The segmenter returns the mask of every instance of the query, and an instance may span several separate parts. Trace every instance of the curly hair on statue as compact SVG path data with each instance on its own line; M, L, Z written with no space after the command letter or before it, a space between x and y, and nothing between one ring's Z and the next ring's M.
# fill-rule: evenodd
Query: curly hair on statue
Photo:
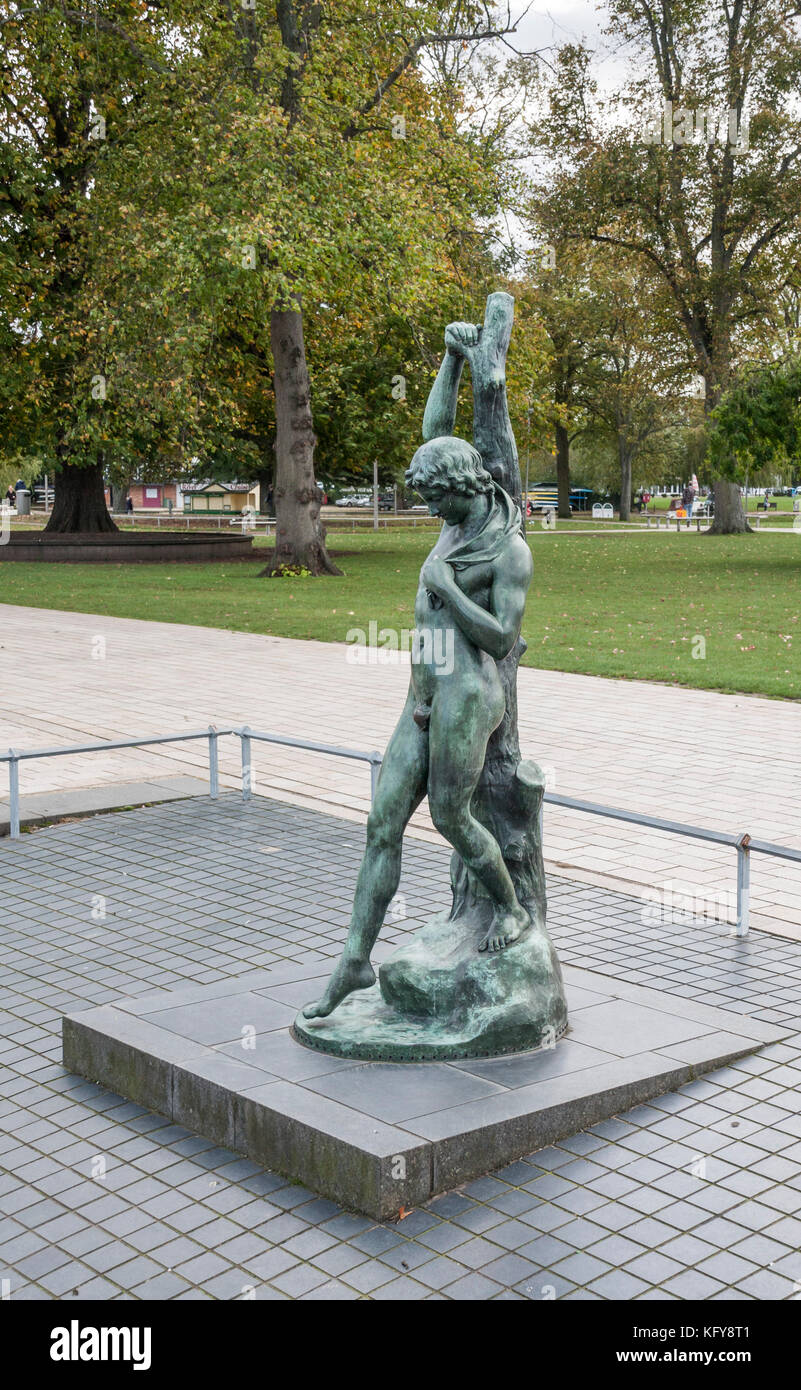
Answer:
M480 454L469 442L454 436L440 436L427 441L417 450L405 475L406 486L416 490L438 488L472 496L478 493L491 493L494 486L493 478L484 466Z

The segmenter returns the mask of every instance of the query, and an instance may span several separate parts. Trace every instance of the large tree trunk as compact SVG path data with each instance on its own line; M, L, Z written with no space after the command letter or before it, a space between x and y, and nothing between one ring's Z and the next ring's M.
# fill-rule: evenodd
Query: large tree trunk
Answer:
M727 535L732 534L741 534L753 530L748 524L743 509L739 485L724 478L719 478L714 481L714 517L707 534Z
M570 501L570 475L569 458L570 452L568 428L561 424L557 424L555 428L557 482L558 500L558 517L567 519L571 517Z
M261 574L272 575L288 566L301 566L315 575L341 573L328 556L325 546L325 532L320 519L320 491L314 479L314 437L309 376L306 360L301 309L298 300L298 307L284 310L274 309L271 314L271 339L274 367L276 426L276 460L274 494L276 521L276 545L270 562Z
M742 534L751 531L743 510L739 485L722 476L714 480L714 517L707 533L717 535ZM729 336L725 334L713 344L712 364L705 377L705 396L704 411L707 420L729 384L731 353Z
M110 515L106 504L102 465L98 463L90 466L62 465L55 478L54 506L44 531L52 533L97 533L116 532L118 528Z
M629 521L631 513L632 477L632 463L631 456L624 440L619 438L618 443L621 480L621 489L619 515L621 521Z

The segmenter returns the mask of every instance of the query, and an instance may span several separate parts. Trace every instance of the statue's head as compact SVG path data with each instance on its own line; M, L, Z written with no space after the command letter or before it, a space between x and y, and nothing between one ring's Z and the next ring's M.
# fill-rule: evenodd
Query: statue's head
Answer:
M455 436L441 436L428 441L417 450L405 475L406 485L418 492L427 504L432 515L441 515L446 522L462 520L466 505L478 494L491 494L494 487L492 476L484 467L480 454L470 443Z

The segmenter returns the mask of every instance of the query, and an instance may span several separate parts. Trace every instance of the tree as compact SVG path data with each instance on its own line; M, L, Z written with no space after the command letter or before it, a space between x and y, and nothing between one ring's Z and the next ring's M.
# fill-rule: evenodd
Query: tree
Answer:
M304 315L324 304L401 312L413 322L434 299L431 286L458 280L489 240L476 224L497 206L506 114L476 131L464 123L465 73L447 75L442 54L457 49L464 55L513 27L475 0L444 5L334 0L326 7L289 0L255 11L232 5L170 5L113 0L75 10L51 0L32 10L15 0L0 0L5 63L2 84L5 124L0 156L6 180L3 260L5 409L14 448L53 450L60 469L52 528L111 529L102 496L103 469L120 476L132 458L140 466L267 472L265 454L275 447L278 536L275 564L302 563L315 572L330 570L320 525ZM437 59L425 81L418 67L424 55Z
M385 27L372 31L373 74L367 86L362 34L357 55L338 53L337 70L354 78L351 99L352 115L334 131L333 156L346 164L372 154L378 179L361 205L358 239L359 253L373 259L374 246L367 247L365 233L376 238L390 270L393 259L385 236L389 220L395 228L392 250L400 253L398 268L403 274L412 258L419 260L426 238L435 253L437 232L445 232L445 245L465 219L465 210L482 198L482 165L471 167L472 141L459 136L448 101L454 90L449 73L442 92L421 82L414 66L422 53L455 45L461 48L502 33L486 6L457 4L453 6L419 7L413 15L402 5L402 22L389 45L384 39ZM308 400L308 379L298 352L290 369L282 366L282 349L301 343L300 300L289 285L289 302L272 308L273 325L279 314L287 334L272 332L277 407L276 466L277 537L274 564L303 563L313 570L327 567L318 543L313 564L308 565L309 544L298 537L305 510L310 525L309 479L313 485L313 430L310 411L282 410L278 403L283 371L297 384L300 376L303 396ZM323 12L286 4L277 6L282 42L289 56L281 93L281 106L286 119L287 143L285 158L293 162L307 133L314 95L313 70L322 48L325 61L331 58L319 35ZM404 150L401 174L413 190L412 201L397 195L402 182L385 183L386 168L399 162L388 158L387 136L404 135L395 145ZM292 64L301 54L309 77L298 82ZM402 213L407 235L387 210L394 203ZM406 137L406 123L415 124L417 148L411 148ZM345 248L349 261L353 251L351 227L346 227ZM454 194L454 180L462 178L466 193ZM388 6L390 19L401 18L396 7ZM431 268L445 259L429 253ZM429 175L433 197L424 196ZM415 227L415 239L408 240L408 227ZM420 203L424 209L423 222L419 218ZM300 424L300 414L306 414L305 426ZM372 224L367 215L378 213Z
M116 155L123 155L161 76L161 49L169 22L157 8L131 0L119 0L92 14L49 0L32 7L10 0L1 0L2 73L0 77L0 195L2 254L0 261L0 332L2 383L0 421L7 444L17 455L54 457L59 472L55 504L47 530L115 531L105 505L102 474L113 429L113 405L106 401L106 387L115 353L101 329L94 270L99 260L114 258L120 247L119 236L96 238L95 190L104 187L104 168L110 156L105 122L114 123Z
M732 384L713 411L708 453L716 467L733 475L749 468L752 474L773 464L791 461L795 472L801 463L801 359L793 359L752 369Z
M557 487L557 515L570 518L570 447L588 425L586 391L587 376L598 352L597 337L600 326L596 300L587 275L586 257L568 242L557 236L540 206L537 224L539 247L529 261L533 268L529 293L549 341L550 426L553 431Z
M470 49L511 29L508 19L499 26L486 5L456 1L448 5L405 5L396 0L365 6L343 0L328 7L278 0L274 20L244 13L234 19L227 59L232 81L217 102L228 136L229 164L215 169L204 193L213 208L239 211L231 253L252 273L239 294L238 334L249 342L248 352L271 356L275 403L275 466L276 548L266 574L298 563L315 574L335 571L324 545L314 471L315 430L304 320L309 306L327 304L347 313L371 300L386 314L401 300L410 319L430 300L432 283L455 279L454 264L477 239L476 216L490 213L504 151L496 123L490 135L461 129L454 115L461 87L434 69L424 81L418 67L421 57L457 46ZM270 315L269 350L259 327L260 312Z
M583 243L607 244L648 262L662 279L704 385L707 414L713 411L725 390L751 322L761 318L786 280L801 209L801 126L794 101L801 75L801 42L796 28L797 5L787 0L611 0L609 37L631 46L630 77L606 104L597 101L586 49L570 45L561 51L545 117L535 125L535 137L556 164L554 201L565 236ZM727 471L715 480L715 533L747 530L738 489Z
M627 265L606 249L590 256L589 276L595 303L596 331L595 348L583 388L590 429L595 425L610 432L617 453L621 520L630 520L634 466L657 435L676 425L682 378L686 378L686 362L679 343L671 343L670 324L660 312L660 285L646 265Z

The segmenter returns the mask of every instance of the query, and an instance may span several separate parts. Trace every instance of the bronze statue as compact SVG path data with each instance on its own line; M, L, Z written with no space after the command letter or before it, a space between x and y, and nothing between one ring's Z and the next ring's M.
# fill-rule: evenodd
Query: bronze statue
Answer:
M519 470L505 391L505 363L514 304L507 294L490 295L484 325L451 324L445 332L446 353L423 416L426 441L416 452L405 478L444 523L438 539L422 568L417 596L409 694L382 764L345 948L321 999L303 1009L293 1031L304 1043L344 1055L390 1057L486 1055L541 1046L546 1031L553 1040L567 1025L559 965L545 929L545 896L538 826L543 783L538 767L521 761L517 735L516 672L523 646L520 630L532 569L531 554L521 527ZM434 824L453 848L451 913L436 918L381 967L379 989L369 957L400 881L403 830L426 794ZM475 446L452 435L461 370L469 362L473 381Z

